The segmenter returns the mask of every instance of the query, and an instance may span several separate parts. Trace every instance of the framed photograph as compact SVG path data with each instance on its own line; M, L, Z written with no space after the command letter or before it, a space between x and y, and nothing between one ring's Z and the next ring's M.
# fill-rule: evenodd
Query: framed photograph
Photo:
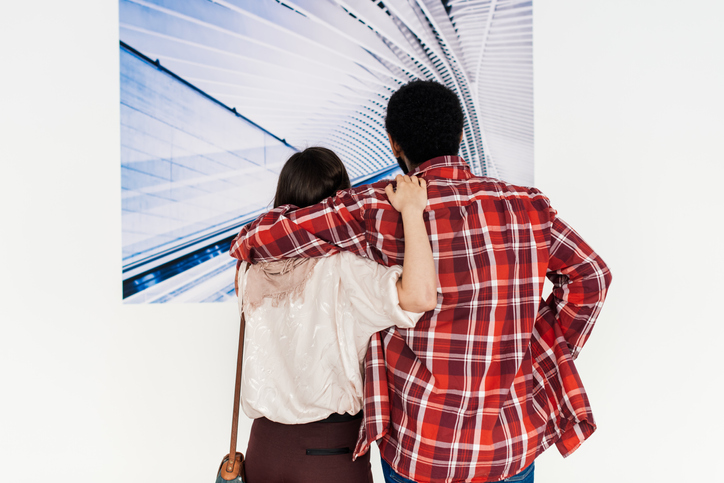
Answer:
M477 174L524 185L533 185L533 102L532 1L450 0L420 2L359 0L344 1L326 0L121 0L119 4L122 199L123 295L125 303L220 302L234 299L234 260L227 256L229 244L242 226L270 208L279 171L290 154L310 146L324 146L336 152L345 163L354 186L394 176L400 170L391 151L384 126L385 110L389 96L405 83L417 78L441 82L457 93L466 117L460 154Z

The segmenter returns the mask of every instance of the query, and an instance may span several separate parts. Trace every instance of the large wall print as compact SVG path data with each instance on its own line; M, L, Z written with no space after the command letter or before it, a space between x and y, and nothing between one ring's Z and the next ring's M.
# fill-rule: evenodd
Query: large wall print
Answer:
M270 207L279 170L291 153L315 144L331 148L343 159L355 186L394 175L397 169L384 128L385 107L390 95L401 85L417 77L442 82L457 93L466 116L461 153L475 173L525 185L533 184L532 7L532 2L484 0L338 0L120 0L121 139L123 262L123 296L126 303L203 302L232 300L234 260L227 256L229 243L242 226Z

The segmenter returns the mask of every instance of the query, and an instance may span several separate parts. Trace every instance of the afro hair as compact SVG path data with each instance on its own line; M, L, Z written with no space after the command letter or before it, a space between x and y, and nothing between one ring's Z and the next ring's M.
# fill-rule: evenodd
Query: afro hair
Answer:
M413 166L417 166L430 159L446 155L458 155L464 118L459 100L454 92L442 84L433 81L415 80L399 88L391 97L388 104L385 122L386 129L391 138L400 146L408 160Z

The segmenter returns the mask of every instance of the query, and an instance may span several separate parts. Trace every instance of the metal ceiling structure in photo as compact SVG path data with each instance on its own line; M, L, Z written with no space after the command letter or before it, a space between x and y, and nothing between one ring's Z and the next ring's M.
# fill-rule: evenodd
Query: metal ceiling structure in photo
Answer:
M320 144L336 150L348 165L351 178L394 164L384 127L385 106L389 97L399 86L417 77L442 82L459 94L466 116L461 154L477 174L498 177L517 184L532 184L533 141L532 62L532 2L511 0L388 0L383 2L367 0L265 0L121 0L120 5L120 39L164 66L297 148Z

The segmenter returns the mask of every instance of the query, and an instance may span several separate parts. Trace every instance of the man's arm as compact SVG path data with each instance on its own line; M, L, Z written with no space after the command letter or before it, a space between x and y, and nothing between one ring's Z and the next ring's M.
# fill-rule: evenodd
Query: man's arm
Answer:
M364 216L365 209L376 206L381 203L398 218L398 214L387 202L382 189L373 185L362 188L339 191L336 196L328 198L317 204L299 209L291 205L280 206L262 215L249 225L245 226L231 244L230 253L232 257L254 263L296 257L317 257L330 255L342 250L380 261L379 256L369 249L369 245L366 239Z
M603 261L581 238L572 228L559 218L555 218L551 228L549 268L547 276L553 284L552 294L541 306L538 317L543 317L550 323L558 324L575 360L587 340L591 332L604 301L611 281L611 273Z

